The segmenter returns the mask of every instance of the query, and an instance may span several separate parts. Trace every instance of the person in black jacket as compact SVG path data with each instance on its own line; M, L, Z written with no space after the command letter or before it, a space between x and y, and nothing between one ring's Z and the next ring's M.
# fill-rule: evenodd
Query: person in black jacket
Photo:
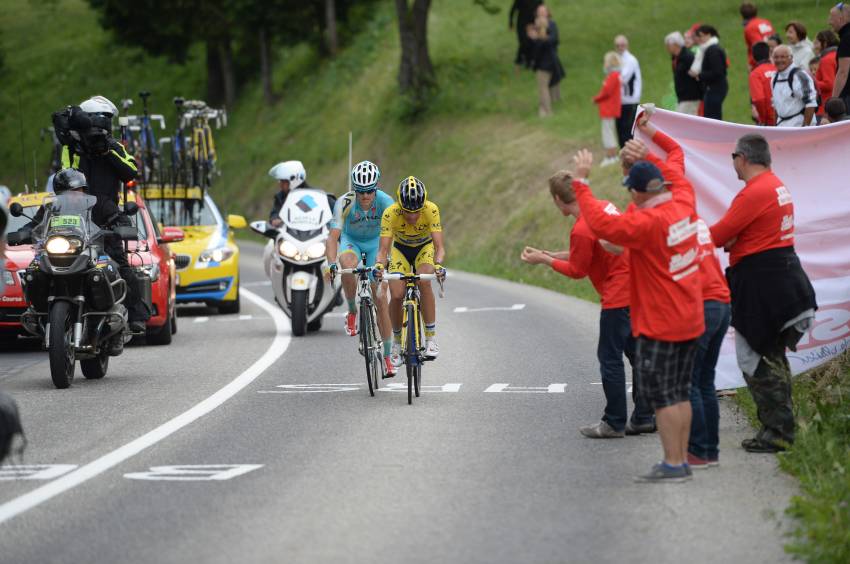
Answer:
M533 68L536 74L539 94L539 117L546 117L552 115L552 102L560 100L560 89L559 84L565 75L564 70L557 53L559 38L558 28L547 6L541 4L537 9L537 15L533 24L528 26L527 35L532 40L534 48Z
M685 47L684 35L677 31L666 35L665 44L672 58L672 66L677 103L676 112L697 115L700 101L702 100L702 93L698 81L688 73L694 61L694 53Z
M526 31L527 25L534 23L537 7L543 2L540 0L514 0L509 13L509 30L516 30L518 41L518 48L514 62L518 69L522 67L531 68L534 56L534 46ZM514 16L516 13L516 23L514 23Z
M697 40L700 45L700 54L696 56L690 72L692 76L698 79L702 87L704 107L704 116L713 119L722 120L722 104L728 92L727 71L727 55L719 43L719 35L715 28L709 25L701 25L696 31Z

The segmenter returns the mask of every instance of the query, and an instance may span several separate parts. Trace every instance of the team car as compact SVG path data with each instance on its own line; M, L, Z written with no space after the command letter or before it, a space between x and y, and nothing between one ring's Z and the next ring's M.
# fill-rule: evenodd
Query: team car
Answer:
M178 188L147 186L144 191L148 205L164 225L179 227L184 231L184 240L171 246L174 253L179 282L177 288L177 303L199 302L215 308L222 314L234 314L240 312L239 287L239 249L235 241L234 230L245 228L247 224L244 217L237 215L228 215L225 219L208 193L204 194L200 188Z

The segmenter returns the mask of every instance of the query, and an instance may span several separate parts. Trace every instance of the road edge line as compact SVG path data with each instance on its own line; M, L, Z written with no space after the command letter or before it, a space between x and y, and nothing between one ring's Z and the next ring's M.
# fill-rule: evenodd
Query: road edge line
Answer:
M270 314L275 326L275 337L266 352L249 367L233 380L208 397L187 410L138 438L38 488L0 505L0 524L5 522L93 478L125 461L166 438L217 408L250 384L283 355L291 341L291 335L287 319L280 309L256 294L244 288L240 290L240 294Z

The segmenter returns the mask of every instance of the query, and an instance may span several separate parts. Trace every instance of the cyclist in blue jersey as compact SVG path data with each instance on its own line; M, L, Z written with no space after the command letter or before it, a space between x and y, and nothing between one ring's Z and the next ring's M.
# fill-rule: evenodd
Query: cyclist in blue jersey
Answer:
M330 224L330 232L326 247L329 272L333 275L340 268L355 268L361 260L362 253L367 253L365 266L374 265L379 246L381 222L384 211L394 204L394 198L377 188L380 172L377 166L369 161L362 161L352 169L351 176L353 190L339 198L334 207L334 216ZM377 296L376 287L373 283L373 294L378 313L377 321L384 348L383 352L387 376L394 376L396 369L390 358L392 339L386 294L382 299ZM357 335L356 279L353 274L342 275L342 284L348 308L345 324L346 333L351 336Z

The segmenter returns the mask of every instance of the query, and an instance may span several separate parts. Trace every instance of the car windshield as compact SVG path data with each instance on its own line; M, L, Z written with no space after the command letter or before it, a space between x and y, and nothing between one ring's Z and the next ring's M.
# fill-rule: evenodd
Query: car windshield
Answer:
M91 220L92 209L97 201L97 197L74 191L69 191L44 201L45 213L43 220L33 231L34 238L43 239L50 235L72 235L87 239L100 230Z
M204 200L188 199L147 199L146 204L152 215L165 225L181 227L190 226L215 226L220 224L218 211L210 199L206 197Z

